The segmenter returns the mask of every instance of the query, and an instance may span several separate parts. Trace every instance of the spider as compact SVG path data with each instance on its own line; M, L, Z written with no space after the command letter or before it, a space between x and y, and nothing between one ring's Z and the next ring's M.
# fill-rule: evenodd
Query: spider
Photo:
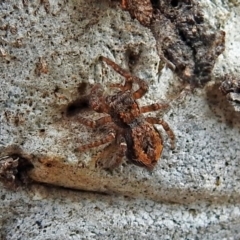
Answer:
M125 84L111 84L110 87L120 89L112 95L105 95L103 88L100 84L93 85L90 91L90 94L84 97L75 103L79 107L86 106L99 113L105 113L107 115L94 121L80 116L77 120L82 124L91 128L97 128L105 126L108 131L105 137L101 139L97 139L90 143L79 146L76 150L81 152L104 144L114 142L118 147L115 159L112 164L107 168L114 169L120 165L124 156L126 156L129 161L136 165L144 167L149 170L153 169L160 157L163 149L163 140L161 135L154 125L155 124L161 125L168 135L171 140L171 144L174 149L175 136L168 124L164 120L153 117L145 117L143 113L154 111L168 107L168 104L162 103L156 103L145 106L139 106L137 99L140 99L148 90L148 85L144 80L132 75L127 71L123 69L114 62L105 57L101 56L100 60L104 62L125 78ZM133 83L137 84L139 87L135 92L132 88Z

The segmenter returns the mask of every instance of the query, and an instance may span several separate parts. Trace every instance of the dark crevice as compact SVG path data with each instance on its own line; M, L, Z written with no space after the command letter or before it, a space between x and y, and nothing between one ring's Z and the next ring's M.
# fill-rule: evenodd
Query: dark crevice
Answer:
M171 3L171 4L173 7L177 7L179 2L178 0L172 0Z
M86 96L69 103L69 105L67 107L66 112L66 116L69 117L73 116L79 113L83 110L85 110L89 108L89 98Z
M6 186L10 188L15 188L21 185L27 184L30 181L28 177L27 172L33 168L35 168L34 167L30 160L31 156L28 155L24 153L23 152L19 147L15 146L11 146L7 148L5 152L5 156L1 157L0 160L0 179L5 185Z

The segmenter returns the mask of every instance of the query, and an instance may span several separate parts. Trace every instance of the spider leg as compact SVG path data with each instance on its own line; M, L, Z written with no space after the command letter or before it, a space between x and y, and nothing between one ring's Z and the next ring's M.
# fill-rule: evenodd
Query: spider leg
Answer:
M135 76L131 77L134 79L132 81L137 83L139 85L139 89L137 90L133 93L133 97L134 99L138 99L142 97L148 90L148 86L147 82L146 82L142 79L139 78Z
M110 129L108 133L104 138L100 139L98 139L88 144L82 145L75 150L80 151L84 151L91 148L97 147L104 144L108 143L114 140L116 135L116 133L114 129Z
M127 79L127 80L132 77L131 73L130 73L126 70L122 68L114 62L108 58L101 56L99 59L103 61L113 68L115 71Z
M86 126L91 128L95 128L103 125L109 122L112 122L112 118L109 116L105 116L96 120L87 119L82 117L78 117L78 119L77 120L82 124Z
M169 107L169 105L164 103L155 103L145 106L140 107L140 109L141 113L152 112L152 111L156 111L160 109L164 109Z
M126 81L124 85L120 84L111 84L110 87L114 87L119 88L123 91L130 90L132 87L132 82L134 81L130 80L132 76L129 72L123 69L114 62L108 58L102 56L101 58L100 56L100 60L104 61L110 66L118 73L124 77L125 77Z
M122 86L119 88L123 90L127 90L131 89L133 81L139 85L139 89L133 93L133 97L134 99L138 99L142 97L148 90L148 84L143 80L133 75L127 71L123 69L114 62L108 58L101 56L100 59L101 60L105 62L110 66L118 73L123 76L126 80L124 87L119 84L118 83L117 87Z
M169 139L170 137L171 143L171 148L174 149L175 147L175 135L171 129L170 128L167 122L166 123L163 119L159 119L154 117L146 117L145 120L149 123L153 124L157 124L162 125L162 126L168 135Z
M127 146L126 141L124 138L125 137L121 137L117 142L119 145L119 147L116 158L114 163L111 167L111 169L113 169L117 167L121 164L122 160L125 155L127 150Z
M125 139L122 137L119 138L119 135L116 136L116 141L115 141L108 145L102 150L104 151L100 153L100 158L97 158L95 165L96 169L98 167L105 169L107 169L111 171L116 168L121 164L122 160L125 155L127 148L127 146L125 142Z
M115 83L117 84L110 84L109 87L114 88L118 88L122 90L122 91L126 91L131 89L132 87L132 82L128 81L126 81L124 85L120 84Z

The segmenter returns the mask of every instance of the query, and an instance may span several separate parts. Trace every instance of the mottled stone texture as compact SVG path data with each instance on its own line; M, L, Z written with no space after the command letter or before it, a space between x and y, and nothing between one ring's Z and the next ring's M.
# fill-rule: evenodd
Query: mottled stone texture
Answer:
M95 0L47 1L18 1L8 0L0 3L0 150L1 157L0 174L12 189L6 189L1 184L0 221L2 239L133 239L140 238L146 239L191 239L240 238L239 177L240 150L239 125L239 115L218 89L226 73L238 77L240 72L239 52L240 7L237 1L199 1L205 17L213 27L226 32L226 40L225 51L219 57L212 74L212 80L204 88L187 95L183 92L176 101L184 85L166 66L159 72L164 62L159 59L155 39L149 28L143 26L127 12L120 9L120 1ZM95 162L110 157L102 152L102 147L84 153L73 151L79 146L97 137L102 137L102 133L86 128L78 123L77 115L72 118L66 118L65 113L68 104L82 94L80 87L82 82L93 83L100 83L107 89L109 83L120 83L124 79L98 60L100 54L108 57L138 76L147 80L151 89L141 101L143 105L163 100L170 101L171 108L163 113L163 117L175 132L177 140L175 150L171 151L164 131L165 147L161 158L153 172L126 163L111 173L95 167ZM55 188L52 185L82 190L107 193L107 195ZM11 184L15 177L26 185L23 189ZM87 111L83 115L96 120L100 115ZM51 184L51 187L43 185L31 184L32 180L42 183ZM25 173L23 169L27 164L28 169Z

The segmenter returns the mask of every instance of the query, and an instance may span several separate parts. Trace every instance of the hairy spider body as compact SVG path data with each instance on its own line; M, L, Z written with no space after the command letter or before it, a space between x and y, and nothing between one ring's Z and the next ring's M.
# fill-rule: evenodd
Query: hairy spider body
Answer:
M144 117L143 113L158 110L169 106L166 104L156 103L146 106L140 107L136 100L140 98L148 91L148 86L145 81L137 77L133 76L128 72L109 59L104 57L99 58L105 62L121 75L125 77L126 80L124 85L118 84L112 84L111 87L118 88L121 90L112 95L104 95L103 87L99 84L95 84L92 88L89 95L83 97L84 101L88 100L88 105L90 109L100 113L106 113L107 115L95 121L81 117L78 118L79 122L89 127L94 128L104 125L108 126L108 132L105 138L100 139L88 144L80 146L77 150L84 151L90 148L96 147L113 141L120 146L115 161L108 168L112 169L120 165L123 157L125 156L134 164L145 167L150 170L155 166L161 155L163 148L163 140L161 135L153 124L161 124L172 141L172 148L174 144L175 135L164 120L151 117ZM138 90L134 91L132 89L132 84L136 82L139 86Z

